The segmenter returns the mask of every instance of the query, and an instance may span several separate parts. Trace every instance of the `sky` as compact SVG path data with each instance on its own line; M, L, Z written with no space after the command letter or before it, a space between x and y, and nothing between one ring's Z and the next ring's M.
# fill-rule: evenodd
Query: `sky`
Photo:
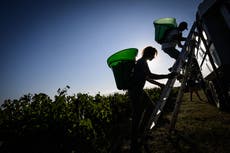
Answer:
M168 17L175 17L178 23L184 21L188 22L188 28L190 29L194 20L198 5L203 0L75 0L36 0L23 0L13 1L9 0L4 2L0 1L0 63L1 67L0 82L0 105L6 99L17 99L26 94L44 93L48 95L52 98L57 92L58 88L63 88L67 85L70 86L69 95L76 94L80 92L92 95L98 93L107 94L119 91L116 86L112 71L108 66L106 61L109 56L120 50L128 48L136 48L139 50L138 59L143 48L147 46L152 46L158 49L158 57L149 63L150 70L154 73L159 74L164 74L169 73L168 68L172 66L174 60L172 59L162 51L160 45L154 41L154 30L153 21L159 18ZM155 87L147 83L145 87ZM184 35L188 35L188 30Z

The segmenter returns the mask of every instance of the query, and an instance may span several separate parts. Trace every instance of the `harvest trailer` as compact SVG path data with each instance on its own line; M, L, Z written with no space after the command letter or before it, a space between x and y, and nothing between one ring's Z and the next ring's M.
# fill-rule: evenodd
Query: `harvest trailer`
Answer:
M229 97L230 93L230 76L228 71L230 70L230 25L230 1L224 0L205 0L199 5L197 13L197 26L198 32L203 34L199 36L201 37L196 37L196 41L198 41L199 48L193 52L195 55L205 82L204 87L205 93L209 101L215 104L219 109L224 110L229 110L230 106L230 101Z

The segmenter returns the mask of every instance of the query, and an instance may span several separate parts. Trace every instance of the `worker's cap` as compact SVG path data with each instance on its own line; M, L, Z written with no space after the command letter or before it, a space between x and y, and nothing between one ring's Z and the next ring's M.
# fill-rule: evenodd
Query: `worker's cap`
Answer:
M179 26L179 27L183 29L189 29L187 28L188 26L187 22L184 22L184 21L180 23Z

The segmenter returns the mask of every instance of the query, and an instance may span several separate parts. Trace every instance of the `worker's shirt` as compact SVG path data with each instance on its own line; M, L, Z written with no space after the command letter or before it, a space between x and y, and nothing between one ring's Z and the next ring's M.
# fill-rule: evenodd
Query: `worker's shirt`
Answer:
M175 48L178 43L178 39L181 35L182 37L182 32L181 32L176 28L174 29L173 29L166 33L166 35L164 39L164 42L162 44L162 50L166 49L167 48Z
M137 89L143 89L146 81L146 79L148 75L149 73L150 75L150 72L147 62L144 58L140 58L142 59L139 59L135 65L134 71L133 82L133 87Z

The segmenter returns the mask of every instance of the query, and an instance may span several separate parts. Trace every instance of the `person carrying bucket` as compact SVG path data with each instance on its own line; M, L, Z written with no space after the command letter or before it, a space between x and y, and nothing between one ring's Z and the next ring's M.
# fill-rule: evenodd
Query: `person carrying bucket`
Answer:
M187 29L187 25L188 26L186 22L181 22L178 27L170 29L166 32L164 37L165 37L161 47L163 48L161 49L171 57L175 59L175 60L179 57L180 51L176 49L176 45L181 48L183 47L181 43L181 41L185 41L186 39L186 38L182 36L182 32Z
M148 125L148 122L154 109L154 104L149 97L147 93L143 90L146 81L150 82L151 83L156 84L156 79L160 79L171 78L175 76L176 75L175 73L163 74L157 74L151 73L149 67L147 63L147 60L151 61L155 58L157 54L157 50L151 46L147 46L149 47L144 48L142 57L138 60L137 61L134 68L134 72L133 76L132 85L128 90L128 94L133 106L132 126L131 143L131 153L135 153L139 152L139 150L142 144L142 139L144 136L145 131Z
M187 22L181 22L178 27L175 18L161 18L154 21L155 33L155 41L161 44L161 49L172 58L176 60L179 56L180 55L180 51L176 49L176 45L177 46L181 48L183 47L181 43L181 41L185 41L186 39L186 38L182 36L182 33L188 26ZM169 71L173 70L171 69L173 68L169 68Z

